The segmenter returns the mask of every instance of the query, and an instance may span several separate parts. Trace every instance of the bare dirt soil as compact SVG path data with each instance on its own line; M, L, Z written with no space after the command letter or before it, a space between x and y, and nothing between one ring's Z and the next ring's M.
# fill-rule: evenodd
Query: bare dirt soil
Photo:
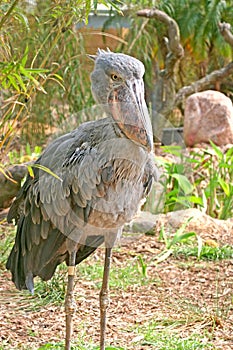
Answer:
M108 343L113 345L136 350L156 349L155 345L143 345L143 333L138 333L137 328L156 321L158 332L162 331L173 324L169 329L178 337L185 337L195 333L210 337L210 342L214 345L213 349L226 350L233 349L233 260L211 261L199 261L191 257L187 260L183 257L170 257L158 265L154 264L154 258L164 247L163 243L158 241L158 231L155 236L137 235L133 238L122 238L121 248L115 250L113 258L113 265L124 267L125 263L132 259L132 264L136 256L140 255L148 265L147 270L148 279L153 282L142 285L131 285L124 289L111 290L111 302L108 313L108 329L107 333ZM0 273L1 308L0 321L0 333L2 341L2 349L37 349L48 342L59 342L64 339L65 321L63 305L59 306L48 305L36 311L30 311L30 297L26 298L16 290L10 279L10 275L7 271ZM77 308L74 324L74 339L82 336L87 345L90 340L98 345L99 329L99 292L96 286L97 281L88 281L79 275L75 289ZM103 258L104 250L99 248L96 253L86 260L86 264L94 264L96 259ZM231 241L227 243L233 246L233 235Z

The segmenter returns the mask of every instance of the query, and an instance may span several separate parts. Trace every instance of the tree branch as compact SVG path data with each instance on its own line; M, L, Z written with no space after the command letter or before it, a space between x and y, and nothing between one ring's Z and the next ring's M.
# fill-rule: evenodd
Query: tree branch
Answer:
M168 36L167 40L168 52L165 63L165 69L159 72L159 75L155 85L154 93L152 97L152 108L154 112L152 119L153 130L155 138L158 134L160 136L163 125L173 108L181 103L183 99L193 93L205 90L218 81L221 81L233 73L233 62L218 70L214 71L203 78L189 85L182 87L176 94L174 79L174 69L175 65L184 54L183 48L180 42L180 35L179 28L175 20L173 19L164 12L157 9L144 9L137 12L137 15L141 17L154 18L168 26ZM233 47L233 35L231 32L231 27L229 23L219 23L219 29L221 34L227 43Z
M231 32L231 25L229 23L223 22L224 23L220 23L218 24L220 31L220 33L223 37L226 42L233 48L233 34Z
M165 61L164 69L159 71L158 77L155 86L154 92L152 98L152 107L153 111L152 122L153 131L155 139L160 140L162 136L162 130L171 111L173 107L173 103L176 95L175 86L174 73L175 75L175 66L179 60L183 57L184 53L183 47L180 43L180 35L179 28L175 20L168 15L164 12L157 9L146 9L136 12L139 17L154 18L163 23L168 27L168 38L165 38L168 53L167 53Z
M184 55L184 51L182 46L180 43L180 35L179 28L175 20L173 19L164 12L157 9L151 9L153 10L145 9L137 12L137 15L141 17L151 18L155 18L161 22L162 22L168 26L169 45L169 49L172 54L178 59L179 59Z
M233 74L233 62L232 62L220 69L212 72L208 75L197 81L191 84L180 89L176 95L175 101L175 105L179 104L185 97L190 95L193 93L202 91L210 87L210 85L215 83L217 81L222 81L225 77L226 79L229 75ZM219 23L218 27L219 25L220 32L226 42L233 47L233 35L231 32L231 25L228 23L223 22L225 23Z
M221 81L228 76L233 73L233 61L226 66L218 70L213 71L213 72L201 79L193 83L188 86L185 86L179 90L176 96L174 105L178 105L185 97L190 95L193 93L202 91L210 87L210 85L215 83L217 81Z

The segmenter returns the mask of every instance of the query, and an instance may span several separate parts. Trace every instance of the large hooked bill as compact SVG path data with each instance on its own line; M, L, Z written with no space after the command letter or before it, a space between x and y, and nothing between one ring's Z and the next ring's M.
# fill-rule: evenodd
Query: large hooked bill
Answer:
M108 100L110 111L114 120L117 124L126 137L138 144L145 147L150 152L153 148L153 135L151 122L146 104L144 97L144 84L142 79L136 79L132 81L127 81L115 88L110 92Z

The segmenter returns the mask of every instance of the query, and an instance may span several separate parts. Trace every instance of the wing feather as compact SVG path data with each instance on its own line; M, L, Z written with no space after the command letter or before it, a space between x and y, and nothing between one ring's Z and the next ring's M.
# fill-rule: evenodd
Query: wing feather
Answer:
M41 212L40 208L37 207L34 200L33 202L32 200L30 211L31 216L33 224L40 224L41 220Z
M15 244L8 259L7 266L11 271L13 280L19 289L26 288L33 290L33 277L37 275L46 280L52 277L57 265L67 259L67 251L66 242L67 236L74 237L81 236L89 217L92 212L93 205L98 197L106 196L106 187L101 183L104 160L99 158L98 142L105 137L115 133L111 123L109 131L106 126L106 121L101 121L86 123L73 132L61 137L48 146L36 162L38 164L46 167L60 178L59 180L50 173L38 168L34 168L34 178L28 176L9 212L8 221L15 219L18 224ZM77 256L77 263L88 256L103 240L102 235L92 239L97 240L91 249L84 247L81 254ZM111 169L107 169L105 178L111 182Z
M41 238L45 240L46 239L47 239L49 231L51 226L50 221L42 219L41 224Z

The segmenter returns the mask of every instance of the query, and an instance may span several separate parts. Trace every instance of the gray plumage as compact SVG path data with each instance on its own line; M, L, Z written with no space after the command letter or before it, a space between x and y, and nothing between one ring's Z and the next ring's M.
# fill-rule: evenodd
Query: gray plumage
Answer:
M58 264L64 261L68 262L70 241L77 245L76 264L82 261L104 242L106 246L112 247L125 222L129 222L139 209L141 201L148 193L156 173L152 152L152 132L149 118L143 97L144 93L142 79L144 72L143 64L136 59L126 55L107 52L100 50L95 58L95 69L91 76L93 94L97 103L101 104L106 117L97 121L88 122L81 125L74 131L58 138L47 147L35 164L46 167L59 177L59 179L39 168L34 167L34 178L28 176L17 197L11 207L8 216L9 223L15 218L17 225L17 232L15 242L7 262L7 267L12 273L12 279L19 290L27 288L33 293L33 278L38 275L44 280L50 279L53 275Z

